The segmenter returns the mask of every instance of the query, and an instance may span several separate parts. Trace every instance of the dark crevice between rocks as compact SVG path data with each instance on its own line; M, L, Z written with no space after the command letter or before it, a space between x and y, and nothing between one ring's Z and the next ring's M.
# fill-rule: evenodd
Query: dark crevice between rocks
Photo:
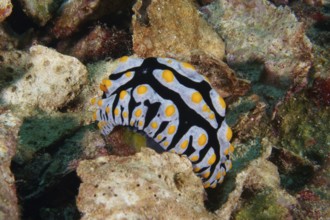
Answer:
M25 180L20 177L23 167L23 166L12 161L11 170L15 176L16 182L17 195L19 199L19 203L21 214L21 219L37 220L50 219L80 219L80 214L77 208L75 199L78 194L79 187L81 182L75 171L68 172L66 175L59 177L56 181L52 182L41 183L39 178L30 180L29 179ZM43 173L48 168L49 164L46 164L40 173ZM28 186L21 181L28 181Z
M139 22L140 23L146 26L147 27L151 26L150 25L149 17L148 16L147 9L151 3L151 0L143 0L142 3L141 7L139 8L137 17Z
M273 163L278 167L278 171L280 175L280 179L282 187L289 191L290 193L294 194L302 189L311 182L315 174L315 170L313 164L308 161L301 158L291 152L284 149L277 148L273 148L269 160Z
M71 172L60 180L60 182L54 186L49 188L43 193L35 197L20 198L21 214L21 219L34 219L38 220L47 219L80 219L80 214L77 208L75 199L78 194L79 184L80 186L80 180L75 172Z
M33 21L26 15L22 9L21 5L18 0L12 0L13 8L13 10L11 14L6 20L14 31L19 34L22 34L28 30L32 28L37 28L37 25L33 23Z
M66 118L61 127L68 126L72 129L66 134L60 137L52 143L36 151L32 156L22 160L13 160L11 166L11 170L15 177L16 183L17 196L19 199L19 205L21 209L21 219L71 219L80 219L80 214L77 208L75 199L78 194L79 187L81 182L75 170L76 164L81 157L82 153L81 141L85 133L92 129L91 126L80 127L79 123L70 124L70 118ZM27 125L22 126L20 133L20 143L29 136L37 139L50 138L47 134L50 135L58 130L54 124L56 120L60 120L57 124L62 122L61 119L53 119L42 117L42 121L40 118L29 118L30 121L26 121ZM42 123L47 123L49 128L43 126L42 129L49 131L44 133L44 136L35 136L33 127L37 127ZM31 143L30 146L37 145L37 141L35 144Z

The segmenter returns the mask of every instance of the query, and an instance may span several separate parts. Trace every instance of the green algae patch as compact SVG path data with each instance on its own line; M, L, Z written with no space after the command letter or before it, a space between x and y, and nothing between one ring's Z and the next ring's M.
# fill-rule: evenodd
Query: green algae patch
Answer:
M249 100L244 100L242 99L241 101L233 106L231 106L229 111L226 114L226 122L227 122L229 126L234 126L237 122L242 114L246 113L252 110L256 107L256 102Z
M303 96L298 98L294 97L280 107L278 114L280 137L280 144L282 148L289 150L300 156L308 159L319 165L323 163L329 153L330 139L330 134L329 130L330 126L330 120L329 122L330 114L329 107L319 107L305 97Z
M15 156L15 161L18 163L22 163L29 160L33 158L36 153L41 150L46 151L51 150L52 146L56 146L61 141L76 131L80 126L80 121L75 114L67 113L57 113L52 115L41 113L34 116L28 117L25 118L21 127L19 131L19 143L17 148L17 152Z
M246 191L242 194L242 198L247 197L245 198L249 201L244 203L240 209L236 214L235 219L238 220L254 219L255 220L265 220L263 219L271 220L286 219L287 216L290 216L289 210L285 207L278 203L278 199L274 193L271 189L266 189L253 195L250 191Z

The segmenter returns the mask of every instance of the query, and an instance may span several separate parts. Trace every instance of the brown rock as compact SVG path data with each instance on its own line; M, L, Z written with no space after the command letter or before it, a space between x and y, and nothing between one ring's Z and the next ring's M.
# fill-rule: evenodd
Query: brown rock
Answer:
M96 20L100 18L105 15L108 15L112 13L117 13L117 12L126 8L132 4L132 0L117 0L113 1L103 0L78 0L74 1L67 1L67 3L62 6L62 10L60 16L56 19L54 27L51 29L56 37L61 39L69 36L75 32L77 32L82 25L89 21Z
M80 40L71 48L68 54L73 56L79 59L80 61L85 62L100 60L109 57L113 57L117 58L126 55L131 47L131 36L127 33L125 31L114 28L109 29L104 25L98 25L94 27L95 28ZM67 42L69 47L73 46L71 41Z
M141 152L133 156L125 157L110 156L106 157L100 157L94 160L87 160L80 162L77 171L82 181L77 199L77 204L78 208L83 214L82 219L173 219L212 219L216 217L204 208L203 199L204 190L200 180L192 171L191 163L187 159L171 153L164 153L160 155L149 149L143 148Z
M216 33L199 14L192 0L184 0L180 1L172 0L167 1L153 0L149 5L145 5L147 1L138 0L133 9L135 13L133 17L133 49L136 54L141 57L160 56L174 57L180 60L190 61L191 55L206 55L217 60L222 60L224 56L224 44L222 40Z
M1 108L0 111L0 175L0 219L17 220L19 219L19 208L17 202L18 202L16 194L15 179L10 169L11 164L11 160L14 155L16 151L16 147L18 131L20 126L22 122L17 118L8 110Z

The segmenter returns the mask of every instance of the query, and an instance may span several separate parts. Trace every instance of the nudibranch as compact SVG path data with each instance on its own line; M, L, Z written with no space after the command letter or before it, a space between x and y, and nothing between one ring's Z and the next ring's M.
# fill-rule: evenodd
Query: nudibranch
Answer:
M143 59L124 56L118 60L118 66L115 70L107 79L103 79L100 88L103 92L102 99L93 98L91 102L99 108L93 115L93 119L98 121L98 125L103 135L108 135L117 125L126 126L141 131L154 140L166 151L174 152L180 155L185 155L192 162L193 170L202 180L205 188L214 188L217 184L222 182L226 173L232 166L230 156L234 149L230 142L232 132L225 120L226 105L223 99L211 86L207 79L198 73L191 64L168 58L149 58Z

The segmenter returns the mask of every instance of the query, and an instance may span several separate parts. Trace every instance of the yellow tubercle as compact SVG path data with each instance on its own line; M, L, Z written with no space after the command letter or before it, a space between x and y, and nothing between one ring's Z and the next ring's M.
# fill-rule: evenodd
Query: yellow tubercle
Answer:
M152 121L151 126L153 129L157 129L158 127L158 123L157 122L153 122Z
M119 97L121 100L124 99L127 94L127 91L123 90L122 90L119 95Z
M102 107L103 103L103 102L102 98L100 101L99 99L97 103L99 107Z
M173 82L174 78L174 76L172 72L173 71L168 70L164 70L162 74L162 78L168 83Z
M128 60L128 56L121 56L123 57L119 58L119 62L126 62Z
M208 165L210 165L214 164L214 163L216 159L216 154L215 156L214 152L208 160Z
M170 105L166 107L165 112L166 116L168 117L172 116L175 112L175 107L172 105Z
M230 141L232 137L232 131L230 127L227 128L226 137L228 141Z
M176 126L175 125L171 125L168 129L168 134L173 134L176 130Z
M107 92L107 88L104 84L100 84L99 87L101 91L106 92Z
M210 171L208 171L202 174L203 179L204 178L207 179L210 175Z
M108 79L103 79L102 82L102 84L106 86L106 88L110 87L112 85L112 81Z
M203 98L202 99L202 95L198 92L194 92L191 96L192 103L193 102L197 104L201 102Z
M224 155L228 155L229 153L229 148L226 148L224 151Z
M117 106L114 111L115 116L118 116L119 114L119 108Z
M193 155L195 156L191 156L190 159L192 162L196 162L199 158L199 156L197 155Z
M183 62L181 63L184 68L188 69L195 70L195 67L189 63L185 62Z
M220 171L219 170L216 176L216 180L219 180L221 177L222 176Z
M221 106L221 107L225 109L226 108L226 104L223 98L221 97L219 97L219 102Z
M208 182L207 182L203 184L204 188L209 188L210 187L210 183Z
M135 111L135 115L137 118L141 116L142 114L142 110L140 109L138 109Z
M110 107L108 105L105 110L108 115L110 111Z
M201 168L196 166L196 167L193 168L193 171L196 173L200 171L201 169Z
M140 95L145 94L147 92L148 88L146 86L142 85L137 88L137 93Z
M94 112L92 118L94 122L97 118L97 112Z
M204 133L200 135L198 139L198 142L199 146L204 147L206 143L207 139L207 137Z
M185 150L188 146L189 141L188 140L184 140L181 144L181 146L180 144L181 149Z

